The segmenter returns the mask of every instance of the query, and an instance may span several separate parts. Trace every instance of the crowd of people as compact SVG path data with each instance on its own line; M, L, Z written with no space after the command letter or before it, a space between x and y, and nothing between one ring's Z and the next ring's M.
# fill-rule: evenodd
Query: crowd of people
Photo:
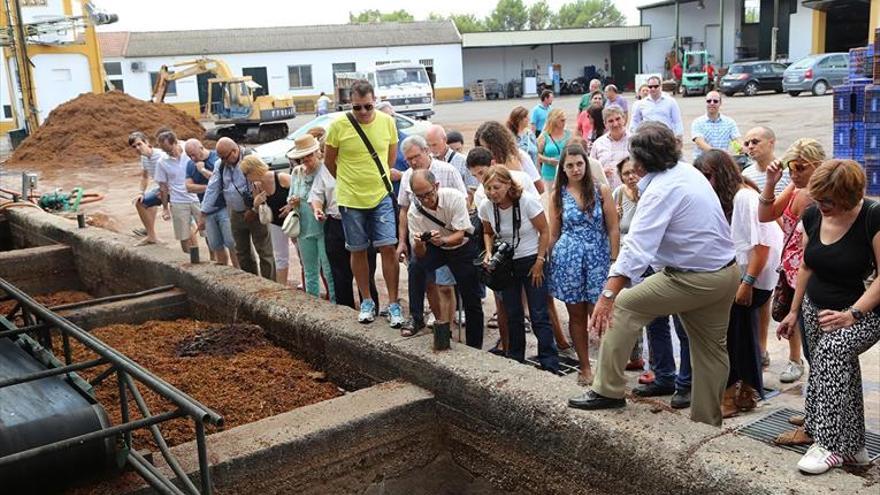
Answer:
M434 125L423 136L401 134L396 128L389 102L377 102L370 82L358 80L351 88L352 109L323 129L315 127L294 141L288 170L273 171L258 157L225 137L210 151L195 139L181 144L171 130L161 130L155 138L159 152L142 132L133 132L128 141L142 159L141 191L134 203L146 230L142 244L157 243L156 215L172 220L174 235L185 252L196 245L202 230L214 261L288 284L291 246L298 251L305 292L358 310L357 321L368 325L381 314L405 337L420 335L429 326L442 333L455 322L465 327L465 344L484 350L484 324L497 325L500 337L488 351L525 363L528 330L536 337L539 368L558 374L562 358L578 364L578 383L589 389L568 401L571 407L590 410L624 407L628 369L641 372L632 394L643 397L671 395L672 408L690 408L691 419L719 427L724 419L753 410L764 396L763 374L769 363L767 344L771 317L779 321L777 335L789 341L789 360L779 380L794 383L807 372L801 356L810 364L805 416L789 418L795 427L775 440L782 444L812 444L797 468L814 475L843 464L867 464L862 392L858 356L880 340L880 282L871 276L880 260L880 211L864 195L866 176L857 162L827 159L818 141L799 138L777 159L775 132L763 125L741 135L735 120L721 112L722 96L713 90L705 96L706 110L689 128L696 155L692 164L683 160L684 125L676 99L662 92L660 79L652 76L629 103L617 87L593 81L579 106L576 127L567 124L565 111L553 106L554 93L544 90L534 108L514 107L505 123L487 121L480 125L466 155L462 134ZM374 276L381 265L387 305L381 308ZM401 273L406 273L408 292L406 312L399 297ZM568 314L568 333L562 327L555 301L562 301ZM591 334L599 340L598 359L590 365ZM670 329L678 335L680 353L677 366ZM731 155L743 152L750 158L744 169ZM493 292L495 315L483 302Z

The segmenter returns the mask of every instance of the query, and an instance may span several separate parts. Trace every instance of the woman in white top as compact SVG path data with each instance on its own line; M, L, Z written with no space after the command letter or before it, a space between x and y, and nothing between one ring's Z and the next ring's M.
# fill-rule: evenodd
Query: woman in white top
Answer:
M495 121L487 121L480 125L475 133L475 146L481 146L487 148L491 153L496 164L503 165L511 171L523 171L531 177L535 187L541 195L544 191L544 185L534 163L528 153L518 148L513 133L503 125Z
M776 222L760 222L758 218L759 195L757 186L749 180L744 178L729 154L721 150L711 150L703 153L693 165L705 175L718 195L723 210L730 224L736 255L736 261L742 273L742 279L731 308L727 339L727 346L730 363L730 373L722 404L722 414L725 418L756 408L756 395L763 397L762 368L759 341L758 309L768 301L776 284L776 269L779 263L783 240L782 230Z
M512 251L510 267L513 282L501 291L502 304L507 315L509 338L507 356L520 362L525 361L525 335L522 293L525 293L531 319L532 329L538 341L538 359L543 369L556 373L560 367L547 307L548 291L545 281L545 264L549 246L549 227L541 202L537 197L523 193L522 187L514 181L509 171L504 166L494 165L485 174L483 183L488 199L479 206L478 212L483 228L483 240L485 248L484 266L489 266L494 254L501 254L494 249L496 241L504 242Z

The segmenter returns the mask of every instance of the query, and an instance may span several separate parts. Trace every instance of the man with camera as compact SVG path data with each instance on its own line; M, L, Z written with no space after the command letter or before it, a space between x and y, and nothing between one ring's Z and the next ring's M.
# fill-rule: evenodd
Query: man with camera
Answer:
M274 280L274 260L272 247L267 226L261 223L253 207L253 196L250 185L238 166L246 152L230 138L225 137L218 140L215 150L221 161L218 168L219 172L212 175L207 184L201 206L201 213L199 221L199 229L205 229L205 216L211 213L224 202L229 211L232 233L235 243L235 250L241 269L247 272L260 275L270 280ZM259 270L251 248L252 243L259 257Z
M407 212L407 217L413 254L409 270L409 303L415 331L424 328L424 300L428 274L442 266L447 266L454 276L464 304L466 317L466 345L479 349L483 346L483 316L477 270L473 263L476 252L475 245L469 241L468 236L473 230L467 207L467 199L464 193L452 188L442 187L431 170L419 169L410 172L408 187L412 192L414 199ZM435 324L449 325L449 321Z

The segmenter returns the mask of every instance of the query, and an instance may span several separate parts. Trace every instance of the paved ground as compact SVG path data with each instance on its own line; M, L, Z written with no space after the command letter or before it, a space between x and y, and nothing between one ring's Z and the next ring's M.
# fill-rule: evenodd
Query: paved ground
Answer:
M749 98L740 96L724 98L722 111L736 120L742 133L756 125L770 126L777 134L777 154L781 155L790 143L800 137L814 137L824 145L830 157L832 136L832 97L803 96L795 98L784 95L767 94ZM61 170L48 167L41 171L40 191L48 191L56 187L66 190L76 186L104 194L104 201L84 206L85 210L96 224L125 234L140 225L130 199L135 196L140 171L137 163L132 162L101 170ZM463 132L468 143L472 143L473 132L482 121L492 119L504 121L512 108L517 105L533 107L535 99L442 104L437 106L434 122ZM758 411L734 419L731 424L752 421L762 414L783 407L803 408L803 381L784 386L778 382L778 375L784 367L788 354L788 345L771 337L769 345L772 361L765 375L765 386L783 390L782 394L761 404ZM880 432L880 346L876 346L861 357L868 428ZM687 138L691 121L704 112L704 97L678 98L682 111ZM570 123L574 123L579 97L568 96L556 99L555 106L565 109ZM158 220L160 237L169 241L168 248L178 250L177 243L173 241L170 223ZM20 177L14 176L0 176L0 188L20 189ZM497 334L496 330L487 330L486 348L494 344ZM292 129L310 120L311 116L301 116L291 122ZM556 305L566 329L567 319L563 305ZM290 283L295 285L300 282L298 274L292 273ZM690 156L692 144L685 142L685 155ZM628 376L634 384L639 373L632 372ZM489 315L494 310L490 300L486 306ZM401 286L401 294L406 295L406 282ZM536 341L529 336L529 344L533 349Z

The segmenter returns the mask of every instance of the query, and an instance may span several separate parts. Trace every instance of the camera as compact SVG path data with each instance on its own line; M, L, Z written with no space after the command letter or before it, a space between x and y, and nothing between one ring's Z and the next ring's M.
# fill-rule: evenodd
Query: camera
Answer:
M243 202L248 209L252 209L254 205L254 197L250 190L245 190L240 194L242 198Z
M498 241L496 240L493 246L493 254L488 263L487 268L488 270L493 271L502 265L512 261L514 253L514 248L509 243L502 241Z
M432 232L428 231L426 231L417 235L418 239L422 242L424 243L428 243L432 238L433 237Z

